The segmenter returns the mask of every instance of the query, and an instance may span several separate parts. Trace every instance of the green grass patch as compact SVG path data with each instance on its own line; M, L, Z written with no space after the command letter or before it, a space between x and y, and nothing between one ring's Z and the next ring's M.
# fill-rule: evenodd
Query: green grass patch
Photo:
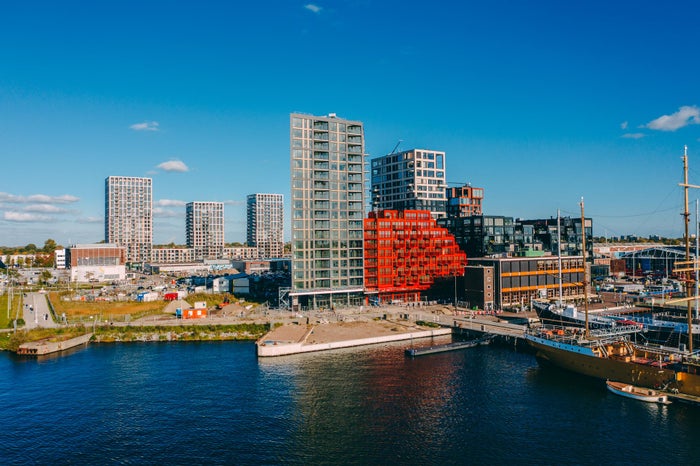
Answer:
M106 326L96 328L94 339L102 342L155 341L167 341L170 334L171 340L180 341L240 340L254 340L259 338L270 330L270 324L260 324L245 323L241 324L221 325L163 326Z
M234 302L235 300L234 296L228 293L218 293L214 294L208 293L197 293L186 296L185 300L190 306L194 306L194 303L203 301L206 302L207 308L211 308L221 304L222 305L227 298L229 302Z
M8 294L4 293L0 298L0 328L12 328L14 319L21 316L22 297L21 293L14 293L12 299L11 308L9 311L10 317L8 320Z
M416 325L425 327L436 328L440 328L440 325L434 322L425 321L421 320L417 320L419 321L416 321Z

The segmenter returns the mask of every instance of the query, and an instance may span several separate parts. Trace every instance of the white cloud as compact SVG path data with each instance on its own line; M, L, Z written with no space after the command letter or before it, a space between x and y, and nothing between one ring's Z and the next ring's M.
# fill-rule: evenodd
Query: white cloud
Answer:
M27 206L22 209L26 212L51 213L65 213L69 210L50 204L32 204Z
M153 210L153 218L165 218L184 217L184 212L177 212L167 209L160 208L156 206Z
M700 109L696 106L681 106L677 112L670 115L664 115L648 123L646 127L650 129L665 131L673 131L691 124L700 124Z
M624 121L620 126L622 130L626 130L628 126L628 122L626 121Z
M15 195L3 192L0 192L0 202L15 203L31 203L54 204L64 204L73 203L81 200L77 197L67 194L59 196L50 196L42 194L37 194L26 196Z
M622 138L633 139L640 139L644 137L645 135L642 133L627 133L622 135Z
M89 224L101 223L105 222L103 217L97 217L91 216L93 217L89 217L79 218L75 221L78 223Z
M320 13L322 9L321 7L314 4L306 4L308 5L304 5L304 8L314 13L318 14Z
M45 215L41 215L30 213L26 213L10 211L11 212L4 212L3 217L5 220L13 222L43 222L51 220L51 217Z
M137 131L159 131L159 123L156 121L152 121L148 122L138 123L130 125L130 129Z
M163 162L156 167L167 172L188 172L189 168L184 162L177 160L170 160L172 161Z
M157 201L156 200L156 205L162 207L182 207L186 205L186 201L176 200L166 199L162 199Z

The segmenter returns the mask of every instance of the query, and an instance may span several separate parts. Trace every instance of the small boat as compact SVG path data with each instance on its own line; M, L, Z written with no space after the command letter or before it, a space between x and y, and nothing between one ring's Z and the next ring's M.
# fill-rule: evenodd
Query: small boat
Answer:
M606 381L606 384L609 391L618 395L641 401L648 402L666 404L671 404L668 400L667 396L655 390L646 388L638 387L633 385L620 382Z

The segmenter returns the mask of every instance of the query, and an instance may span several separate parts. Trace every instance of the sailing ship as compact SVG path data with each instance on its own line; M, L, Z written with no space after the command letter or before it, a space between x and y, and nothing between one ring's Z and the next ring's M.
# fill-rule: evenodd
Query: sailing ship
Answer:
M572 304L561 306L547 302L536 300L532 302L532 306L542 322L563 326L572 326L581 327L585 326L585 316L579 312L577 307ZM620 319L616 319L612 317L595 315L597 316L589 316L589 328L608 328L615 327L619 325L636 325L638 324L630 320ZM637 326L642 327L641 323Z
M700 359L693 351L692 326L688 326L688 351L682 351L649 344L637 344L630 341L630 333L623 330L612 328L590 331L588 323L588 306L586 273L584 268L584 289L585 329L555 328L544 326L537 329L530 329L525 333L525 338L529 345L533 347L539 360L551 363L561 368L602 379L611 380L642 387L667 390L688 395L700 396ZM686 214L687 212L687 154L683 158L684 162L686 197ZM585 220L583 199L580 205L583 225ZM686 238L688 238L688 215L686 215ZM582 247L585 263L585 233Z

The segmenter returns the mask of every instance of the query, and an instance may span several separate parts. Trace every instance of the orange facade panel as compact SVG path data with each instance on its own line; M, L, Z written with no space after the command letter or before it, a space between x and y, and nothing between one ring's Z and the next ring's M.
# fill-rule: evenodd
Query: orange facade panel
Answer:
M428 211L405 211L386 210L378 212L372 212L364 222L365 238L381 238L377 241L365 242L365 258L380 258L384 267L366 267L365 274L373 279L365 283L367 291L377 291L380 298L384 300L420 300L420 292L429 288L436 277L462 275L467 262L466 255L459 249L453 236L444 228L438 226Z

